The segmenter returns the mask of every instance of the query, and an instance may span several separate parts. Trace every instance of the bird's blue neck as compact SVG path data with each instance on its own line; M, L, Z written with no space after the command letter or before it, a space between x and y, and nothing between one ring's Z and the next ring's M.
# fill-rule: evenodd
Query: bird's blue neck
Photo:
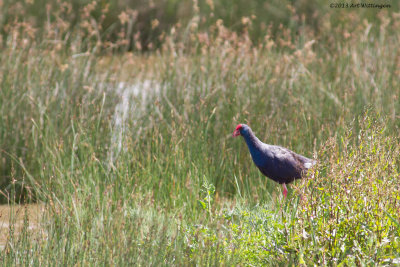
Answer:
M254 134L250 129L246 134L242 134L246 142L253 160L256 165L262 164L261 160L262 160L260 153L261 153L260 148L260 147L262 143Z

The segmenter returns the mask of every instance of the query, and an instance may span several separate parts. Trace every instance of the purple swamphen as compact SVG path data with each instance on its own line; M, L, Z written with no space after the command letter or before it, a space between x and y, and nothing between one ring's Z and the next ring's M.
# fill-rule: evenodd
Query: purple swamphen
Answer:
M286 184L290 183L296 179L300 179L306 174L307 170L313 166L316 162L316 161L295 153L289 149L274 145L265 144L258 139L248 125L244 124L239 124L233 133L233 137L241 135L245 139L254 163L263 174L283 186L283 194L286 199L288 190L287 189Z

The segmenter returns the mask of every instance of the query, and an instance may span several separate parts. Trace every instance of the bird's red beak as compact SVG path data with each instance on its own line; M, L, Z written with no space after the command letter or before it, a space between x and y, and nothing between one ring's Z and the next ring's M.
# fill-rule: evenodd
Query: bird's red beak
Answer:
M233 137L236 137L240 135L240 130L242 126L240 123L239 126L238 124L234 132L233 133Z

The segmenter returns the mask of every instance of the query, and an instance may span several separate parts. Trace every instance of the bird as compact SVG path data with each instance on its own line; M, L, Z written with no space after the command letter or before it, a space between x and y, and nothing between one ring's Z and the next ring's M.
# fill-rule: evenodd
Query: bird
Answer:
M257 138L250 127L245 124L238 124L233 133L233 137L242 136L246 142L253 161L256 166L261 172L263 174L269 178L282 185L284 198L286 199L288 190L287 189L286 184L293 182L294 180L303 178L309 169L316 164L315 160L306 157L298 154L284 147L264 143Z

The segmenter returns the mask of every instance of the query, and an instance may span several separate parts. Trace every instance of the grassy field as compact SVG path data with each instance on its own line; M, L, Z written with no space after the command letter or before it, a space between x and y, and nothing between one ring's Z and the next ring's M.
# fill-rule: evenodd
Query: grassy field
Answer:
M205 29L199 28L197 17L167 32L158 49L151 52L129 52L124 38L108 43L97 34L95 21L87 19L93 33L86 39L83 29L64 28L62 19L49 22L44 35L20 21L4 28L0 54L0 175L1 202L11 205L33 203L39 219L25 212L23 220L10 209L6 211L8 234L0 253L2 265L70 265L160 266L205 265L273 265L400 265L400 147L399 143L400 123L400 18L399 13L375 10L375 21L342 10L342 27L335 27L330 18L322 19L318 30L300 26L301 35L283 25L278 32L270 35L267 28L261 42L254 42L250 37L252 18L239 18L240 31L233 30L221 20L216 20ZM306 178L289 186L289 198L284 201L279 185L261 175L252 162L243 139L232 139L231 135L237 123L248 123L262 141L287 147L319 161Z

